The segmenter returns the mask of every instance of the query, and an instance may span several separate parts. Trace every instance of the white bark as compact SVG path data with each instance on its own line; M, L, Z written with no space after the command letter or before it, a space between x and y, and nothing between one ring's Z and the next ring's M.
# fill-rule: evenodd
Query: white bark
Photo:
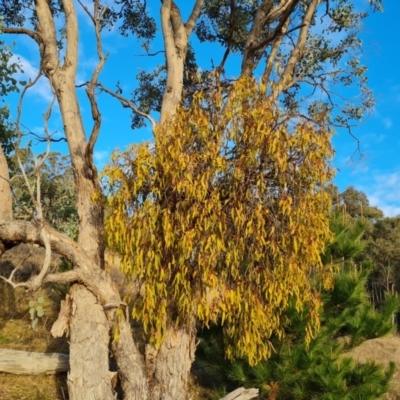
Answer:
M224 397L219 400L249 400L254 398L258 396L260 390L252 388L248 389L243 388L239 388Z
M1 144L0 145L0 220L4 220L7 221L12 220L12 200L11 193L9 172L7 163ZM0 257L5 252L6 248L1 240L0 236Z
M11 193L9 172L7 162L1 144L0 147L0 219L7 220L12 220L12 200Z

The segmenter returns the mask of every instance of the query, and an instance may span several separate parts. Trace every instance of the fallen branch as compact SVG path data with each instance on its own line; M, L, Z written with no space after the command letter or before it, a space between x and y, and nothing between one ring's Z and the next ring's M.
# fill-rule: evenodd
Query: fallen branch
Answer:
M21 375L29 374L33 375L46 374L54 374L69 371L69 355L60 353L41 353L4 349L0 349L0 372L4 372Z
M254 388L247 389L243 388L238 388L224 397L219 400L249 400L254 398L258 396L259 394L259 390Z

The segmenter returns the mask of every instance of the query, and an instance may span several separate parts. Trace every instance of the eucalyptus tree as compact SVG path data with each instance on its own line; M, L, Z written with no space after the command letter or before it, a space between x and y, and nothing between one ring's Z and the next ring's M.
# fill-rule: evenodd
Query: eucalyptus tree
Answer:
M362 19L367 15L350 0L225 0L161 1L160 20L150 12L145 1L0 0L0 13L3 17L3 34L27 35L36 44L40 62L39 73L46 77L60 109L73 169L79 232L76 242L51 227L46 221L37 191L31 190L36 212L35 222L13 220L6 209L0 216L0 240L6 243L33 242L45 246L47 255L41 273L27 282L17 284L10 278L3 277L9 284L34 290L49 282L74 283L51 333L55 335L70 334L70 371L67 382L71 399L114 399L109 372L109 344L116 362L125 399L188 399L188 377L194 354L197 322L220 321L224 326L231 356L246 355L252 363L269 355L268 334L282 334L282 313L293 296L299 309L306 305L310 312L307 338L318 325L318 297L306 283L310 264L321 270L329 287L329 276L323 272L319 254L330 234L324 213L330 203L322 187L333 176L328 164L333 151L329 144L331 125L350 126L372 107L372 97L366 86L366 68L360 64L361 41L358 37ZM149 122L154 132L154 144L135 147L130 152L116 155L107 171L110 213L104 230L105 200L92 154L101 129L102 117L97 95L110 95L133 112L133 127ZM131 97L104 86L99 77L107 58L103 51L101 35L106 28L137 39L151 56L151 41L159 35L163 40L160 65L153 71L140 72ZM124 272L139 283L133 315L142 322L148 344L142 352L132 335L126 305L104 271L104 240L122 255ZM98 61L85 88L91 107L92 129L86 132L76 86L79 41L78 8L86 12L92 24ZM72 271L48 274L51 251L63 255L75 266ZM222 58L208 63L195 55L199 48L212 43L219 47ZM359 103L349 102L334 94L342 85L346 96L360 92ZM373 11L381 7L379 0L369 1ZM38 183L43 158L35 169ZM36 82L28 82L23 94ZM181 17L189 6L188 18ZM45 129L50 115L46 114Z

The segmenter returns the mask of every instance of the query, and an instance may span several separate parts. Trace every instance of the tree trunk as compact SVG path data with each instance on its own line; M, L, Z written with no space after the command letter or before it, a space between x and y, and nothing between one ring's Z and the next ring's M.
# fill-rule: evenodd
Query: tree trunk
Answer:
M1 145L0 143L0 220L12 220L12 202L9 173L7 161Z
M10 221L13 218L12 213L12 202L9 173L7 161L1 145L0 143L0 220ZM0 257L6 249L4 245L0 239Z
M66 36L65 55L63 65L59 60L58 55L56 29L52 13L47 0L35 0L38 23L37 29L42 39L40 43L42 67L43 71L50 81L58 100L73 167L77 198L76 206L79 217L79 229L78 242L89 258L93 259L92 268L99 269L103 266L104 255L103 212L102 206L91 197L100 192L96 169L92 161L92 155L88 150L88 144L76 92L75 83L78 60L78 22L73 0L62 0L66 21ZM90 292L82 286L74 286L71 291L76 310L71 314L71 327L70 350L71 359L68 386L71 400L96 399L112 399L113 395L108 368L109 327L105 312Z
M120 383L124 394L124 400L149 400L150 398L148 382L145 374L143 358L134 342L129 322L125 320L123 320L118 323L119 333L119 338L113 342L112 349L118 366Z
M196 331L193 322L189 328L182 328L168 327L163 343L158 351L148 347L146 353L146 369L150 375L151 395L151 400L184 400L189 399L188 386L190 375L190 370L193 362L196 345Z
M71 289L70 293L73 302L72 309L73 318L71 319L70 330L70 341L74 344L70 346L70 370L67 381L70 400L113 400L114 398L110 377L108 356L109 340L109 325L102 306L97 301L94 295L81 285L75 284ZM99 381L98 377L107 377Z

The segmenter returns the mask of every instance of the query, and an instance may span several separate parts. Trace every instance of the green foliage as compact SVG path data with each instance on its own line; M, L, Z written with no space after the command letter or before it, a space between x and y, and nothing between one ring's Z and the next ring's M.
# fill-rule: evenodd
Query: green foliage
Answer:
M7 106L3 106L5 107L0 107L0 142L5 155L8 160L10 155L13 149L13 144L16 138L16 134L13 125L8 121L9 117L9 111Z
M78 217L75 205L76 196L72 168L70 164L69 156L62 155L57 152L51 152L41 168L41 194L42 206L45 219L56 229L75 239L77 238L78 230ZM11 165L11 174L13 181L14 209L14 217L23 219L32 218L34 209L30 195L26 187L25 181L20 174L15 155L14 156ZM36 177L34 171L34 156L29 148L18 149L18 154L22 162L25 172L32 187L36 189Z
M298 113L314 119L322 112L328 115L332 125L349 127L371 111L374 105L372 93L367 86L367 69L361 62L361 50L362 42L359 38L363 20L368 16L367 7L361 7L352 0L326 0L321 2L311 21L311 25L304 48L304 55L297 60L293 73L293 81L281 94L281 106L289 113ZM201 44L219 44L221 57L211 59L211 65L189 58L186 62L186 72L200 72L205 86L212 83L212 76L216 71L223 72L230 65L230 55L244 54L257 11L262 7L266 14L277 2L238 0L205 0L198 23L195 27L195 33ZM254 75L260 75L269 68L267 66L270 55L277 50L277 55L273 62L273 67L266 77L269 87L278 82L294 51L305 14L311 1L295 1L290 9L289 28L283 39L281 31L287 14L278 12L257 32L253 32L255 68ZM164 72L166 65L155 66L154 71L148 71L138 77L139 87L134 91L133 100L147 111L158 111L166 82ZM189 77L185 83L184 102L191 102L193 93L199 90L196 80ZM221 74L224 89L228 90L232 83L232 78ZM372 11L381 11L381 0L369 1ZM133 116L134 127L144 123L142 117ZM336 95L338 91L346 96L345 100ZM147 51L150 46L150 40L146 45Z
M354 268L351 258L343 258L341 271L334 275L334 290L322 290L323 305L320 311L321 328L307 348L304 335L304 328L307 323L306 313L297 311L293 304L284 312L287 322L284 340L275 337L271 339L275 350L269 360L259 362L255 367L250 367L246 361L238 360L231 363L224 359L223 350L224 344L220 329L215 327L202 333L202 340L197 352L194 370L203 385L220 387L225 386L228 391L239 385L260 388L261 392L269 398L279 400L336 400L377 399L388 391L390 379L395 371L392 363L386 371L375 363L358 364L343 353L366 340L383 336L394 330L392 319L400 305L399 299L395 296L389 295L379 311L375 310L369 299L366 283L370 271L368 269L358 270ZM355 257L362 248L359 241L360 229L357 222L348 221L346 230L340 229L336 231L335 241L330 246L338 254L344 235L348 233L347 243L354 241L354 246L345 246L346 252L351 257ZM337 227L334 216L332 226Z
M384 218L380 219L373 224L373 228L369 234L368 239L368 245L366 251L366 258L373 264L374 268L370 278L369 287L374 302L378 308L386 292L400 292L400 217L392 217L390 218Z
M354 221L347 215L337 210L334 210L331 215L330 228L334 236L335 240L327 246L322 257L324 264L328 264L330 263L335 265L342 264L346 261L348 263L359 254L363 252L367 244L364 239L364 234L366 229L369 228L368 222L360 219Z
M29 303L29 314L30 316L32 329L36 328L39 322L39 318L42 318L44 315L44 306L43 308L44 303L44 299L43 297L39 297L36 301L34 300L30 300Z
M18 81L12 76L21 69L18 63L11 62L12 54L10 47L5 44L1 39L0 42L0 97L5 97L9 92L18 91ZM8 106L0 104L0 143L7 158L13 149L12 145L16 135L13 125L8 121L9 115ZM0 39L1 37L1 29L3 24L3 20L0 12Z
M210 93L199 92L189 109L181 107L177 114L156 131L155 143L135 146L126 152L114 154L111 165L106 170L109 213L106 223L107 241L110 248L118 251L122 256L121 268L126 275L142 281L145 296L134 303L133 316L141 321L155 343L160 344L167 324L184 323L195 316L205 324L221 321L228 344L226 348L228 356L248 356L251 363L268 356L271 350L267 340L273 334L281 336L284 331L283 311L293 298L298 311L307 305L309 322L305 328L307 341L318 324L319 297L310 285L308 273L311 266L318 272L325 274L320 261L320 252L330 235L326 213L330 205L328 197L321 187L333 176L328 162L332 154L329 131L301 120L291 125L282 118L265 96L265 89L250 78L240 80L233 86L228 100L224 100L218 86ZM329 274L325 275L325 285L330 286Z
M340 194L340 198L341 202L345 207L345 212L354 218L364 218L371 221L375 221L383 217L383 212L376 207L370 206L369 201L365 193L357 190L352 186L349 186L345 191Z
M12 55L11 48L4 43L1 39L0 41L0 96L3 97L8 93L14 91L18 91L18 83L22 83L24 82L19 82L12 76L17 72L21 70L19 64L15 62L10 62ZM4 19L0 11L0 36L1 34L1 29L3 25Z

